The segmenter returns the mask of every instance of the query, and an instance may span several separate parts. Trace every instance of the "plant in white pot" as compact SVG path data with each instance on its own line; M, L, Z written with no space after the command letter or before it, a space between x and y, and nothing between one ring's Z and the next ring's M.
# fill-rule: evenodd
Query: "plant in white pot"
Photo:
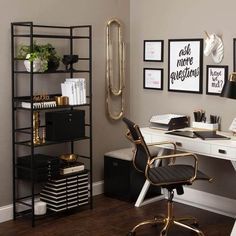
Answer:
M54 47L50 44L41 44L43 45L37 44L34 40L32 50L31 52L31 47L27 45L21 45L19 49L19 52L17 57L20 59L24 59L24 64L26 68L26 69L29 73L31 70L31 62L33 62L33 72L38 72L55 71L59 66L60 61L60 57L58 56L56 51Z

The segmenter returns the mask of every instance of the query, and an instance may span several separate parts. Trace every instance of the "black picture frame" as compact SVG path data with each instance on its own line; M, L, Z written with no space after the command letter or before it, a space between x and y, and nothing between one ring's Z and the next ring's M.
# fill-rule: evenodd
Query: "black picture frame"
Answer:
M236 69L236 38L233 38L233 70L235 73Z
M211 95L220 95L224 85L228 77L228 66L224 65L207 65L206 70L206 94Z
M164 40L144 40L143 45L143 61L150 62L163 62L164 56Z
M143 88L146 89L159 90L163 90L163 71L165 71L161 68L143 68Z
M173 92L180 92L191 93L202 94L203 86L202 87L203 79L203 38L197 38L195 39L169 39L168 42L168 91Z

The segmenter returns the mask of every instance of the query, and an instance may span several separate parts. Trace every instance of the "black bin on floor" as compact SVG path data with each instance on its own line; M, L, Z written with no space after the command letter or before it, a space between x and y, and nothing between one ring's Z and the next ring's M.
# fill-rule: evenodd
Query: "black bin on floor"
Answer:
M136 201L146 179L143 173L138 172L133 166L132 157L133 157L132 148L124 148L126 149L121 149L109 152L104 155L104 194L107 196L116 198L121 200L130 201ZM161 190L159 188L150 186L148 193L147 192L146 198L157 196L161 194Z

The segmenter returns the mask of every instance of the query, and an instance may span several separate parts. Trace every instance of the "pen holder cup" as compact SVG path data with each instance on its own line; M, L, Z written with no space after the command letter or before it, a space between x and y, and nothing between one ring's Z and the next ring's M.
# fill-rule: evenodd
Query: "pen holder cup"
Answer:
M212 124L208 123L200 122L193 122L192 124L192 128L206 130L218 130L219 128L219 124L217 123Z

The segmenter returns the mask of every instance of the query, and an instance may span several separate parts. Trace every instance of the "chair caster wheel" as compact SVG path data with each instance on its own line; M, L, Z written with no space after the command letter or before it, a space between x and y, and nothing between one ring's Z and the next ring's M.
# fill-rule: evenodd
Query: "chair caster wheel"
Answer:
M199 228L199 223L197 222L195 222L191 224L193 225L193 226L197 228Z
M129 236L135 236L136 234L136 233L131 231L126 235Z
M166 231L162 231L161 234L161 236L167 236Z

